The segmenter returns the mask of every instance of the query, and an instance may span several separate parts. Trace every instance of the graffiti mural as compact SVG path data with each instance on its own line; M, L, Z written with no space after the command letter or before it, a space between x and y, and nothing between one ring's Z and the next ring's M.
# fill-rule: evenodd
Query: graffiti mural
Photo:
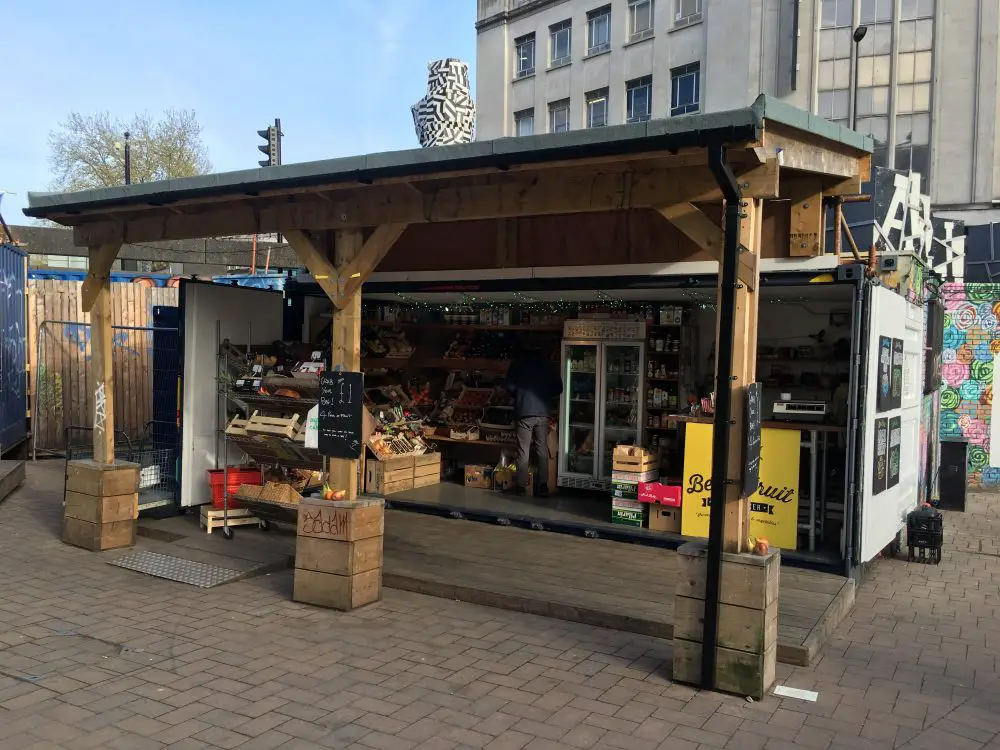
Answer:
M1000 284L954 284L943 284L944 321L941 376L940 411L941 437L965 437L969 442L968 457L969 486L975 488L1000 488L1000 446L996 446L997 455L992 454L991 425L993 417L993 382L994 370L1000 357Z

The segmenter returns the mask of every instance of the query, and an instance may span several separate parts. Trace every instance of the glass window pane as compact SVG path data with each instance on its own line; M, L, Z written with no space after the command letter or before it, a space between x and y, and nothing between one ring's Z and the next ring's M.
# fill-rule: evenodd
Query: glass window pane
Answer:
M849 59L842 59L834 61L834 88L850 88L851 84L851 67Z
M914 58L914 53L902 53L898 55L897 63L898 67L897 72L897 77L900 84L913 82Z
M913 86L913 107L914 111L923 112L929 111L930 107L930 92L931 88L929 83L922 83Z
M873 93L873 108L872 110L874 114L886 114L888 111L888 87L877 87L872 89Z
M913 80L917 82L931 81L932 67L932 53L928 51L915 53L914 64L914 71Z
M819 55L821 60L828 60L836 57L836 30L832 29L824 29L820 31L820 51Z
M932 17L934 13L935 4L934 0L918 0L918 13L919 17L924 18Z
M873 138L883 143L887 142L888 138L888 128L889 122L888 117L874 117L869 119L870 127L869 131Z
M899 113L909 113L913 111L913 85L899 85L897 88L897 109Z
M912 143L919 145L924 145L929 144L929 137L930 121L929 114L921 114L912 116Z
M874 54L879 55L886 55L891 54L892 48L892 25L883 23L875 26L869 33L874 38Z
M821 7L821 24L822 28L831 28L836 26L837 20L837 8L838 0L822 0Z
M914 172L921 174L924 178L923 183L925 186L929 185L929 174L930 160L929 147L925 146L913 146L910 158L910 169Z
M873 84L879 86L887 86L890 80L891 56L886 55L873 58L874 62L874 67L872 79Z
M833 102L833 92L829 91L821 91L818 96L818 116L828 119L832 118Z
M917 17L917 0L901 0L901 4L900 17L902 21L906 21L914 19Z
M652 26L652 0L633 0L630 6L630 34L633 35L649 30Z
M933 49L933 34L934 20L922 20L915 22L915 42L914 49L920 51Z
M846 89L834 91L833 108L833 117L837 119L849 117L850 107L850 91Z
M820 90L829 90L834 88L834 70L835 62L831 60L821 62L819 68L819 80L818 85Z
M872 114L873 88L859 88L857 94L857 111L856 116L859 118L866 117Z
M899 41L898 48L900 52L909 52L915 50L916 25L916 21L905 21L900 23L899 28Z
M863 86L871 86L874 82L874 58L870 57L860 57L857 62L858 64L858 85Z

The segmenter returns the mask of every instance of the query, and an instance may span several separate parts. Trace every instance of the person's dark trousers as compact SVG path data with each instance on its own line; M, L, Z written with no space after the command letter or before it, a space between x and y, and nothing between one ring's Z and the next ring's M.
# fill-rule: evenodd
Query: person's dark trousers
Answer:
M521 488L527 488L528 484L530 459L533 453L536 461L536 486L547 485L548 479L548 444L549 418L544 416L530 416L517 419L517 440L518 444L517 463L517 485Z

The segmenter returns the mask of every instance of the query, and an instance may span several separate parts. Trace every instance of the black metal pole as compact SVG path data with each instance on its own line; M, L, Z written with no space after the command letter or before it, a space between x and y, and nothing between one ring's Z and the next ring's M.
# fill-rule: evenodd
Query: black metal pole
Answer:
M274 126L276 130L276 140L277 140L275 165L281 165L282 161L281 153L282 135L280 118L276 118ZM276 241L280 244L283 239L281 234L279 231L276 235Z
M131 184L131 165L130 142L130 134L127 130L124 134L125 141L124 148L124 160L125 182L126 186Z
M739 232L742 207L739 186L726 160L725 147L710 147L708 164L725 197L724 237L720 270L717 349L716 353L715 412L713 425L711 487L704 626L702 644L702 688L715 689L716 655L718 636L719 602L725 519L725 504L729 467L728 456L731 421L731 377L735 331L738 256L740 251Z

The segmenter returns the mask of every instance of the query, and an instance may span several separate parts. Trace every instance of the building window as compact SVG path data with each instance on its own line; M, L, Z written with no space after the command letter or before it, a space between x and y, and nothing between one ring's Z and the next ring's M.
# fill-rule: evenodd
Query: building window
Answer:
M892 20L892 15L894 0L860 0L860 14L859 23L866 25L876 23L890 23Z
M568 132L570 129L570 103L569 99L551 103L549 106L549 130L553 133Z
M550 27L550 67L555 67L567 64L571 61L571 45L572 23L570 19Z
M819 49L819 72L818 115L830 121L848 123L850 110L852 79L851 72L853 8L854 0L821 0L821 25Z
M643 122L650 119L652 110L652 76L648 76L626 82L626 89L627 123Z
M672 0L675 4L674 27L680 27L685 26L702 21L703 4L703 0Z
M671 70L671 116L675 116L699 112L700 106L700 63L694 63Z
M606 6L587 13L588 23L588 56L610 50L610 28L611 6Z
M586 120L588 128L603 127L607 125L608 105L608 88L598 90L586 93Z
M629 0L629 35L630 41L635 41L647 38L653 35L653 0Z
M934 0L901 0L901 6L900 17L902 21L914 20L924 18L932 18L934 14Z
M514 113L515 135L518 137L529 136L533 134L534 126L534 110L531 108Z
M535 36L534 33L515 39L515 71L517 79L534 74L535 70Z

